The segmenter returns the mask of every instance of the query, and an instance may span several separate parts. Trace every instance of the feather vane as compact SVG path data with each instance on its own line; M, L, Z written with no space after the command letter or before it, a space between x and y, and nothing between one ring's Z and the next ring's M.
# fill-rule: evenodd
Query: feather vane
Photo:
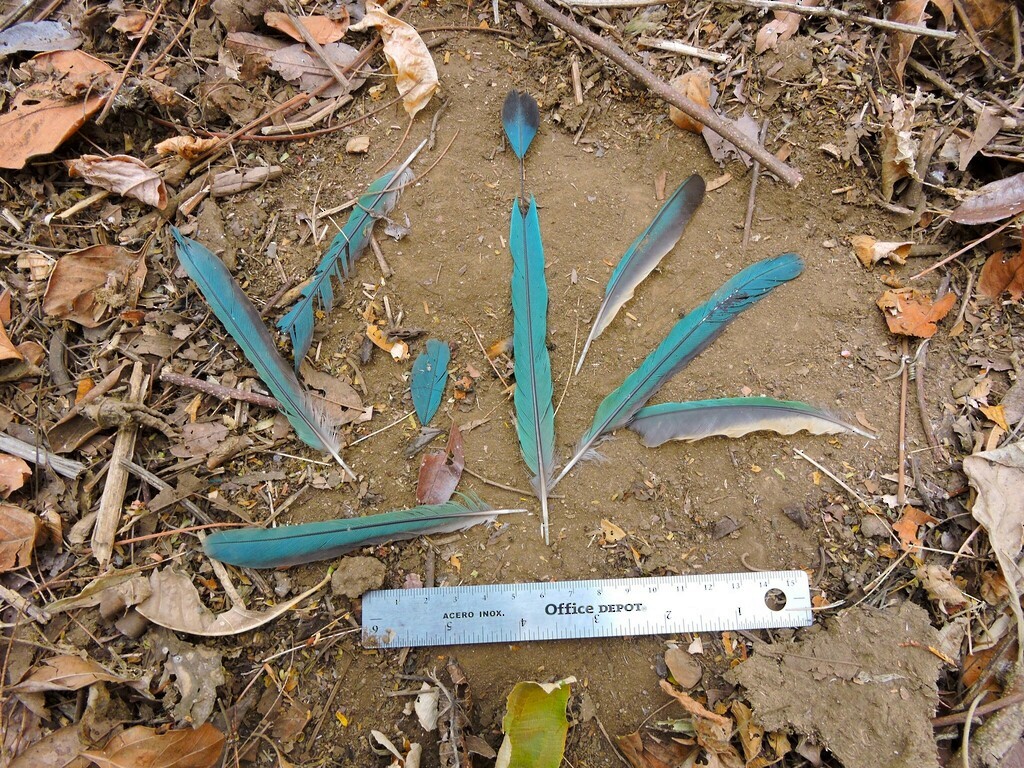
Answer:
M536 201L532 198L525 216L517 200L513 202L510 230L510 248L513 260L512 286L514 369L516 384L514 399L517 433L523 459L534 475L533 484L542 508L542 530L546 543L549 539L547 501L550 479L553 472L554 436L553 386L550 359L546 344L546 322L548 303L548 293L544 271L544 257Z
M796 254L788 253L750 265L728 281L705 302L692 310L673 327L666 338L621 385L604 399L598 408L592 425L580 440L575 454L552 484L552 489L580 459L589 453L604 434L628 424L647 401L664 383L714 341L737 315L751 306L781 284L797 277L803 269L802 260Z
M450 501L444 504L422 505L409 509L353 518L270 528L249 527L217 532L206 537L203 546L207 556L222 562L243 567L270 568L304 563L336 557L360 547L413 538L422 535L454 532L494 520L497 515L516 513L526 510L493 510L477 496L459 494L461 501Z
M330 425L325 410L302 386L291 368L279 353L269 332L255 307L218 257L203 245L182 235L177 228L171 227L180 263L196 284L217 318L242 350L246 358L258 372L261 379L280 403L280 408L291 424L300 440L310 446L331 454L352 478L357 477L340 456L340 443L337 429Z
M518 158L523 159L539 128L540 119L538 105L534 98L528 93L512 90L507 95L502 107L502 121L504 130L511 146Z
M712 436L736 438L758 431L770 431L783 435L791 435L803 430L815 435L834 434L849 432L870 438L875 436L820 409L805 403L796 401L784 401L766 397L745 397L658 404L640 409L629 424L629 428L639 434L644 445L648 447L657 447L671 440L694 442Z
M660 209L649 225L633 242L622 256L609 279L602 302L581 352L575 373L579 374L591 343L603 333L623 306L633 297L635 290L651 273L678 242L690 220L703 201L706 187L702 177L695 173L681 183Z
M436 412L441 402L447 380L450 351L448 344L431 338L426 343L426 349L416 360L413 365L411 379L411 394L414 407L422 425L426 426Z
M413 173L408 167L425 144L425 140L397 169L390 171L374 181L358 199L341 231L335 236L297 302L277 323L277 327L288 334L292 342L295 368L297 372L301 362L311 345L314 323L314 312L317 307L329 312L334 304L334 280L341 282L349 277L354 263L368 245L374 225L378 219L390 213L396 205L402 189L413 179Z

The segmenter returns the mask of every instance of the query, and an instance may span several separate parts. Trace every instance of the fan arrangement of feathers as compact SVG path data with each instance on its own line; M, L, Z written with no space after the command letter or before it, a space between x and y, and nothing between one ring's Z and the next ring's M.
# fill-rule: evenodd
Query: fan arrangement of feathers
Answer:
M517 439L541 508L541 531L546 543L550 538L548 501L551 491L579 462L596 456L596 446L614 431L625 427L637 433L644 445L652 448L673 440L694 441L713 436L738 437L763 429L786 435L805 430L813 434L853 433L867 437L874 436L814 405L765 397L729 398L646 405L661 387L715 340L739 314L800 274L804 265L797 254L787 253L748 265L673 325L665 339L598 405L592 423L556 476L552 367L547 345L548 290L537 200L526 196L526 155L540 127L539 107L529 94L512 90L504 101L501 116L504 133L519 162L520 195L512 202L509 227L515 389L513 399ZM517 510L493 510L475 495L465 495L454 501L364 517L269 529L250 527L215 533L205 538L204 547L209 556L236 565L271 568L331 557L361 546L437 532L459 530ZM353 479L357 476L342 459L338 432L281 356L255 308L221 262L208 249L172 228L180 262L274 396L302 442L331 454ZM356 260L369 243L374 223L393 209L402 188L412 181L411 165L423 143L402 164L374 181L358 200L342 230L336 236L295 304L277 324L292 340L295 372L311 344L315 309L331 310L336 282L349 278ZM674 248L703 202L706 187L700 175L691 175L669 196L648 226L630 244L612 272L575 369L579 376L589 350L648 276ZM431 338L410 373L412 400L421 424L426 425L440 406L448 377L449 345Z

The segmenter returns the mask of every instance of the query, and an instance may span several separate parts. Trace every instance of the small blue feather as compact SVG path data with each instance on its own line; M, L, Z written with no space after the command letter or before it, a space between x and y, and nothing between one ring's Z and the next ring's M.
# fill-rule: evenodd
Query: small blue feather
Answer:
M417 357L413 365L411 380L411 394L414 407L422 425L426 426L436 412L441 402L446 384L450 354L449 346L445 343L434 339L427 340L425 351Z
M602 435L626 425L664 383L714 341L737 315L757 302L779 285L797 277L803 271L803 262L797 254L789 253L750 265L728 281L711 296L708 301L692 310L675 325L666 338L621 385L604 399L598 408L592 425L581 439L575 454L552 485L556 485L580 459L592 449Z
M510 229L510 249L513 260L512 284L514 370L516 383L514 398L517 432L523 460L534 474L533 483L542 506L542 532L548 541L547 506L548 488L554 465L554 433L553 386L550 359L546 344L546 321L548 306L548 293L544 271L545 263L536 201L532 197L525 217L518 200L513 202Z
M538 104L529 93L512 90L507 95L502 107L502 120L504 131L515 154L522 160L539 129L540 120Z

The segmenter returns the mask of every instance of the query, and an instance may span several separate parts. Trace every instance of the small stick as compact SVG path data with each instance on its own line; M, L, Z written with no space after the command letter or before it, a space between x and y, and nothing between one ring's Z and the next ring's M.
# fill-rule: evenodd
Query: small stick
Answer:
M478 473L467 467L463 467L463 471L488 485L527 497L531 497L535 496L534 492L503 484L499 482L490 479ZM559 497L549 495L549 499Z
M107 569L113 550L113 546L121 515L129 474L120 461L131 458L134 452L138 429L138 423L132 418L118 429L94 526L91 543L93 556L97 561L101 571ZM131 376L129 388L129 403L142 404L145 398L144 391L144 368L142 362L135 362Z
M468 320L464 319L463 321L471 330L476 340L481 351L505 389L508 390L510 385L502 375L489 356L488 356L480 338L474 327L470 324Z
M638 42L643 46L680 54L697 58L721 64L726 64L732 59L728 55L689 45L676 40L665 40L647 37L641 37Z
M396 426L413 414L414 410L406 413L402 416L386 426L379 429L355 440L349 445L352 446L357 444L372 437L382 433Z
M391 277L394 273L387 262L380 246L371 230L370 245L376 257L382 272L382 275L386 278Z
M896 539L888 520L877 512L862 495L823 465L815 460L799 449L794 449L795 453L830 478L860 502L864 506L866 510L880 519L889 529L891 536Z
M752 165L751 184L749 193L743 233L742 245L743 251L748 247L751 231L752 221L756 199L756 192L760 169L760 162L755 159ZM766 118L760 130L760 140L763 144L767 133L768 125L768 121Z
M156 21L163 9L166 0L161 0L142 32L136 46L110 92L102 109L95 119L96 123L102 125L111 110L117 95L126 80L128 73L152 31Z
M584 99L579 62L577 57L573 56L571 62L571 74L573 85L574 99L577 106L583 106Z
M706 126L760 162L780 179L796 188L803 178L799 171L780 160L757 142L737 129L733 122L724 118L709 108L697 104L669 85L648 69L632 58L618 46L582 26L575 19L568 17L556 10L544 0L524 0L525 4L540 16L611 59L648 88L652 93Z
M206 4L201 0L194 0L192 7L184 23L164 49L150 62L142 74L143 78L151 75L158 65L163 59L179 41L184 33L191 25L200 7Z
M905 483L906 441L906 417L907 395L909 379L909 367L908 342L905 336L902 341L902 356L904 363L901 378L901 385L899 409L898 440L897 506L902 510L906 502Z
M945 258L909 278L911 280L916 280L942 266L974 248L997 234L1012 224L1016 223L1020 217L1019 215L1010 218L1001 225L980 238L972 242Z
M77 478L86 468L83 463L54 454L41 447L30 444L5 434L0 434L0 451L13 455L35 464L51 468L56 474L69 479Z
M45 610L40 608L15 591L0 584L0 600L4 601L20 612L28 616L40 624L46 624L51 617Z
M1017 704L1024 702L1024 692L1018 692L974 708L973 717L978 718ZM967 721L970 710L954 713L944 716L935 717L930 720L934 729L961 724Z
M935 435L928 415L924 381L924 375L927 363L927 351L929 340L925 339L921 345L917 357L915 381L919 416L926 439L937 461L942 461L946 459L943 451Z
M280 404L275 398L226 386L174 372L168 366L161 370L159 379L172 385L190 388L213 396L223 401L230 400L238 400L273 409L280 409Z
M828 7L804 6L795 3L781 2L774 0L714 0L720 4L735 7L749 7L767 10L776 10L811 16L834 18L863 24L890 31L909 33L914 35L947 40L956 39L957 33L952 31L938 30L927 27L880 19ZM579 0L572 0L573 4L579 4Z

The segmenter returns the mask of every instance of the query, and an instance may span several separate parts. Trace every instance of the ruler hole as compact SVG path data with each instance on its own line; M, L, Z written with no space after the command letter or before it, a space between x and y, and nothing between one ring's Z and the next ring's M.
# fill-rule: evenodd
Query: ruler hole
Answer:
M765 604L771 611L781 611L785 606L787 602L787 598L784 592L777 588L772 588L766 592L764 598Z

